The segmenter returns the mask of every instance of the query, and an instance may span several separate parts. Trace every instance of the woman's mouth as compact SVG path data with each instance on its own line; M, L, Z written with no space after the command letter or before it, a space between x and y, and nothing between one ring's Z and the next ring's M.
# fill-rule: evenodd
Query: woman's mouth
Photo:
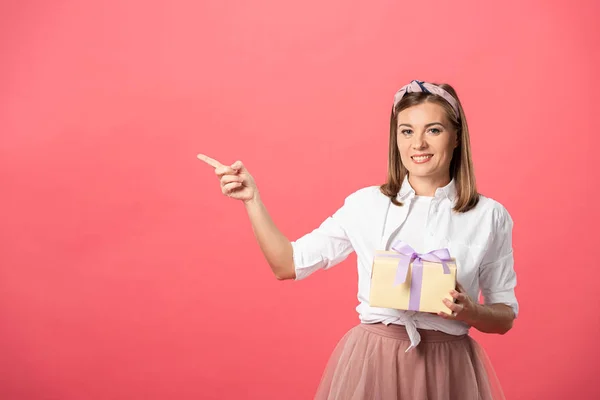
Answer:
M418 164L422 164L427 162L434 156L431 154L421 154L419 155L415 155L411 157L412 161Z

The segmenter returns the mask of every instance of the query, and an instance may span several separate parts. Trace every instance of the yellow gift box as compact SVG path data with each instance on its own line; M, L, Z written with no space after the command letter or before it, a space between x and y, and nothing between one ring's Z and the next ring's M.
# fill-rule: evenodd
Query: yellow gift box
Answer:
M391 308L396 309L434 313L443 312L449 313L453 312L442 302L444 298L454 301L449 292L456 288L456 265L455 260L451 258L447 249L441 249L425 254L418 254L409 246L399 241L393 247L393 251L376 251L372 268L370 296L369 302L372 307Z

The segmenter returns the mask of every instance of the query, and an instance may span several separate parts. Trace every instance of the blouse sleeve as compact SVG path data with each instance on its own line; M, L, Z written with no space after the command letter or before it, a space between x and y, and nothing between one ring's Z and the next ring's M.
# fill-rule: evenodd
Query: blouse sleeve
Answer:
M480 270L479 277L479 283L485 304L492 304L499 303L508 305L513 309L516 318L519 310L519 306L514 291L517 281L514 269L514 261L512 243L512 238L513 222L511 217L504 207L500 206L499 209L494 210L493 230L491 242L486 250Z
M293 250L293 257L295 268L296 280L300 280L305 278L320 269L328 269L345 260L354 250L348 235L348 227L352 217L354 199L352 194L346 198L342 207L337 210L334 214L325 219L319 227L296 240L292 242Z

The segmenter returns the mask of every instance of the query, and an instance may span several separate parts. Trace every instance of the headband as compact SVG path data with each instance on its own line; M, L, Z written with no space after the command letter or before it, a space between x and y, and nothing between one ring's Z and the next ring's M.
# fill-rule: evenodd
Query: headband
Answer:
M416 80L414 80L403 87L395 94L394 99L394 111L396 106L400 101L405 94L408 93L421 92L434 94L440 96L446 100L452 107L456 113L457 117L460 117L458 103L454 97L449 93L445 90L440 87L433 84Z

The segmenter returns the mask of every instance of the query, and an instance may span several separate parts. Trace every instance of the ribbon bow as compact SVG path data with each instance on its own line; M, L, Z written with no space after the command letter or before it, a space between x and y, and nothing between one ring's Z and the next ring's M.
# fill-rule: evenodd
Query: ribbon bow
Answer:
M413 80L408 84L398 90L394 97L394 109L399 102L406 93L420 92L431 93L442 97L451 105L455 112L457 117L460 117L457 100L449 93L445 90L440 87L433 84L416 80Z
M418 253L409 245L401 241L397 241L392 246L392 250L398 254L386 254L385 257L393 257L399 259L395 278L394 285L403 284L406 280L410 263L413 263L412 275L410 289L409 310L414 311L418 311L420 305L421 291L423 279L423 261L428 261L441 263L444 275L452 273L446 262L452 261L448 249L439 249L423 254Z

